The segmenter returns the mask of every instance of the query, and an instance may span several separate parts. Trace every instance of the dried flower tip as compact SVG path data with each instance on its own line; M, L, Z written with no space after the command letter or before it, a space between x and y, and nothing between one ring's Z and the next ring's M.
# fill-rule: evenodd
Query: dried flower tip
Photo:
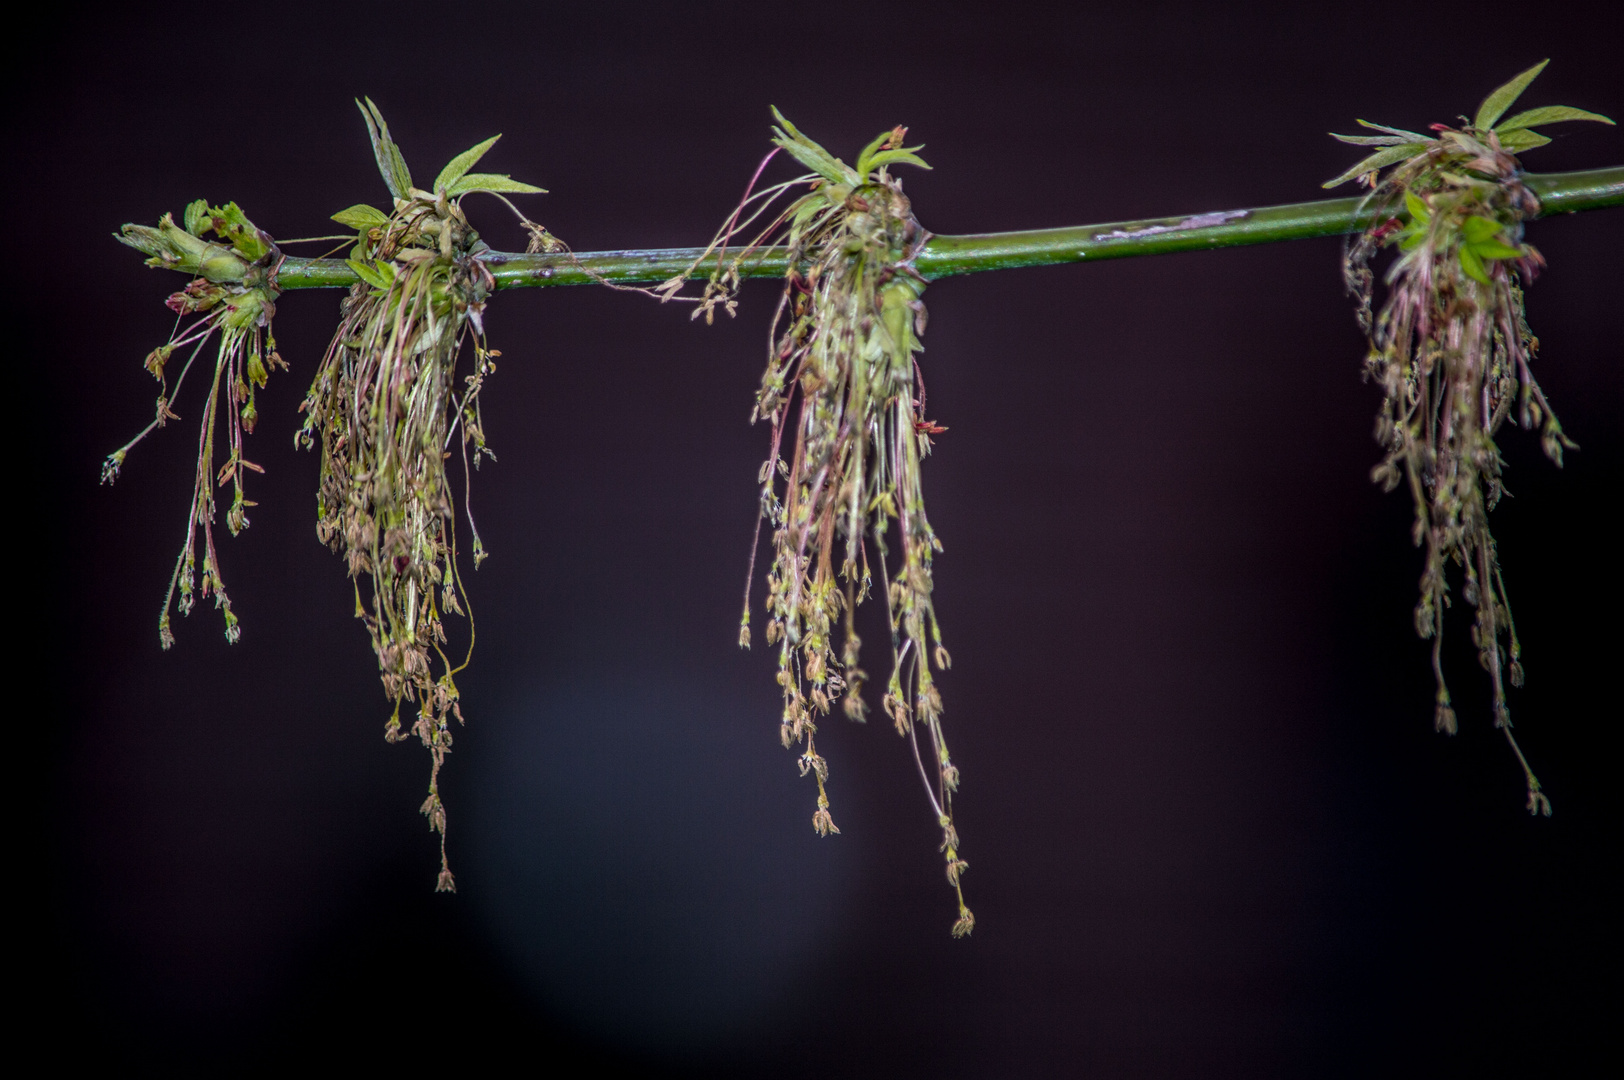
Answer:
M1450 705L1446 702L1441 701L1437 705L1435 712L1435 730L1451 736L1457 734L1458 726L1456 714Z
M800 775L805 776L810 771L815 772L821 785L827 778L827 765L823 758L814 752L808 751L798 759L798 764Z
M970 935L975 925L975 917L969 909L961 904L959 917L952 927L951 933L954 938L960 938Z
M836 827L828 810L820 807L815 812L812 819L813 828L821 836L827 836L831 834L840 834L840 829Z

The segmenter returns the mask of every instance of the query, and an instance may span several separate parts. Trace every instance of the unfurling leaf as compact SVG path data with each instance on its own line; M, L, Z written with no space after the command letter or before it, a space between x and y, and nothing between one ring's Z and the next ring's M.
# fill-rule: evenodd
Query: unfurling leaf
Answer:
M1481 259L1506 259L1523 258L1528 253L1520 248L1509 245L1497 239L1492 239L1473 243L1469 245L1474 255Z
M892 139L893 132L882 132L858 154L856 168L859 174L865 176L875 167L871 160L876 153Z
M1407 141L1429 141L1429 136L1407 130L1374 123L1357 118L1356 123L1367 128L1385 132L1389 134L1403 137Z
M1460 263L1463 271L1471 278L1485 285L1490 284L1490 279L1481 261L1473 251L1471 245L1462 245L1458 253Z
M1521 95L1527 87L1549 63L1547 59L1521 73L1486 97L1478 110L1473 126L1480 130L1491 129L1506 111Z
M345 262L365 283L379 289L389 289L389 280L374 266L365 261L357 259L350 259Z
M911 151L923 148L922 146L906 149L896 149L879 152L868 162L870 171L895 163L909 164L928 170L932 169L928 164ZM865 178L869 174L863 173Z
M376 106L369 97L357 102L366 122L379 170L392 196L398 199L406 197L413 186L410 173L397 146L390 137L388 127Z
M1332 180L1322 185L1325 189L1332 188L1366 174L1408 159L1424 151L1432 144L1429 142L1409 143L1388 147L1369 156Z
M785 136L774 141L808 168L817 173L832 184L854 183L854 172L851 176L840 160L829 155L815 144L805 145L805 140L798 140Z
M833 184L857 184L860 179L853 170L831 154L819 144L805 136L774 107L770 108L780 127L775 130L774 143L784 149L804 165Z
M437 192L447 189L468 172L502 136L495 135L453 158L444 168L434 182L433 190Z
M1501 224L1492 219L1474 215L1466 218L1462 225L1462 230L1468 242L1475 244L1480 243L1499 234L1502 230Z
M1494 130L1502 135L1517 128L1527 128L1552 123L1568 121L1592 121L1612 125L1614 121L1603 115L1568 106L1546 106L1522 112L1496 125Z
M1413 222L1423 225L1430 217L1430 211L1424 201L1410 191L1406 190L1404 196L1405 204Z
M331 216L331 220L358 230L368 229L386 224L389 219L384 213L368 205L358 204Z
M1548 144L1551 140L1546 136L1525 128L1514 128L1498 134L1498 138L1502 148L1508 152L1516 153Z
M188 205L184 213L184 225L187 232L196 237L201 237L210 226L207 200L199 199Z
M255 261L269 253L270 249L259 230L234 201L209 209L214 230L221 238L230 242L234 249L249 261Z
M1397 135L1367 136L1351 136L1330 132L1332 137L1346 144L1365 146L1390 146L1401 145L1415 140L1413 138Z
M474 173L468 173L453 183L445 190L448 197L455 197L474 191L484 191L527 194L546 193L545 189L513 180L508 175Z

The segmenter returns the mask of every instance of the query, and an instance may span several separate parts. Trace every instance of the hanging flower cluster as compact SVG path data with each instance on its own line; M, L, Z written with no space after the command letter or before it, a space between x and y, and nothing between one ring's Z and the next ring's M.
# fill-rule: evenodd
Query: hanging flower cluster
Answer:
M440 891L455 890L445 854L446 815L437 780L452 742L450 717L462 718L454 676L468 664L447 657L443 613L464 613L467 602L458 571L453 492L445 465L457 440L466 492L469 465L488 455L478 397L499 353L486 345L482 314L495 282L479 257L488 249L469 224L460 202L470 192L537 194L543 189L471 169L500 137L491 138L452 159L427 191L416 187L377 107L369 99L360 104L378 165L394 202L389 213L360 204L333 216L356 233L348 264L360 279L343 302L339 326L301 407L306 419L295 440L305 448L322 445L317 531L321 541L344 553L355 588L356 615L366 624L394 710L385 731L390 742L416 735L432 755L429 793L422 810L441 839ZM169 407L202 347L219 332L217 364L201 425L197 471L185 540L160 621L161 643L171 646L170 608L188 614L197 595L195 537L203 533L202 597L212 596L224 613L228 641L241 634L222 581L213 534L216 485L235 485L227 522L233 535L248 525L243 472L264 470L243 456L243 436L256 426L255 390L282 361L270 332L283 254L232 202L216 208L200 200L188 207L181 227L166 214L156 228L126 224L118 239L148 255L148 264L198 275L167 303L178 315L199 314L146 360L161 386L155 421L106 461L102 479L114 481L131 447L177 415ZM223 389L226 400L226 462L215 474L217 419ZM538 251L562 245L515 209ZM193 346L172 391L164 371L174 351ZM473 345L473 371L458 381L458 363L465 341ZM404 701L416 705L418 715L406 734L399 715ZM475 566L486 556L469 514Z
M957 896L956 937L973 931L952 804L960 778L945 741L939 675L951 665L933 603L933 558L942 548L924 510L921 464L944 427L929 420L920 364L926 279L916 267L928 241L893 166L926 167L900 126L878 136L847 166L774 110L774 146L716 239L685 271L655 289L633 288L660 253L639 253L638 268L601 273L506 200L543 189L473 169L499 135L455 157L428 188L418 188L376 105L358 101L391 202L385 210L359 204L332 216L354 233L341 236L356 280L304 403L298 446L321 449L317 535L345 560L393 711L384 733L391 743L416 736L432 756L425 813L440 845L439 890L453 891L439 778L462 714L455 678L470 661L451 657L445 617L471 610L459 568L451 444L460 460L465 514L471 469L488 455L479 397L499 355L487 345L483 314L496 285L491 255L463 211L464 196L486 191L509 205L530 235L529 254L559 255L598 284L673 299L707 261L713 264L693 314L733 313L745 268L771 245L787 269L752 419L770 424L770 452L761 468L756 541L766 521L773 555L766 579L766 642L778 646L782 741L817 784L813 829L838 834L828 796L829 768L814 739L836 702L850 720L867 719L855 611L877 586L886 600L891 662L880 706L911 750L940 830L946 875ZM1559 121L1613 121L1580 109L1551 106L1504 116L1546 64L1538 64L1490 94L1471 121L1422 133L1358 121L1375 134L1334 137L1374 152L1325 186L1358 180L1370 189L1359 210L1370 224L1347 248L1343 272L1369 345L1365 371L1384 391L1375 433L1386 454L1372 476L1388 490L1407 484L1415 504L1414 542L1427 551L1414 624L1432 644L1437 730L1454 734L1459 724L1441 662L1451 575L1475 615L1471 638L1491 682L1494 718L1525 773L1529 812L1550 814L1550 804L1513 734L1505 687L1523 684L1522 656L1488 515L1505 491L1496 437L1504 422L1540 432L1544 452L1559 465L1570 442L1530 370L1538 345L1526 322L1522 290L1545 264L1522 230L1542 209L1515 156L1551 141L1535 129ZM126 225L117 239L193 279L167 302L180 318L172 338L145 359L160 388L153 422L105 461L103 481L114 481L133 446L177 416L171 406L204 346L217 340L213 380L204 404L186 534L160 618L160 644L173 645L171 614L212 596L233 643L241 633L224 586L214 535L217 487L233 486L226 524L234 535L249 524L244 441L258 420L255 395L281 361L271 330L281 274L297 283L281 248L234 204L198 202L154 227ZM809 171L756 192L765 165L782 151ZM1374 311L1374 260L1392 247L1385 302ZM753 545L738 642L751 645ZM1218 224L1238 211L1135 230L1135 234ZM486 556L471 514L467 518L475 568ZM172 388L167 373L176 350L189 350ZM544 279L561 260L540 259Z
M488 455L478 397L499 353L486 345L482 313L496 283L478 257L486 248L468 222L460 202L470 192L540 193L542 189L503 176L469 172L500 136L491 138L452 159L428 190L417 188L383 118L370 100L361 105L381 173L394 200L391 214L361 204L333 216L358 232L349 263L360 279L343 303L341 321L303 404L306 420L296 439L305 447L322 444L317 535L335 551L343 550L356 588L356 614L368 628L385 691L395 704L385 735L391 742L402 738L401 704L414 703L418 714L410 728L432 755L429 789L422 811L440 836L442 864L437 889L455 890L445 854L446 814L437 783L452 742L451 717L463 720L454 678L468 663L447 657L443 614L463 614L467 599L459 577L453 492L446 465L454 439L460 455L466 496L469 463ZM465 341L473 344L473 370L458 383L458 361ZM472 517L468 514L475 567L486 557Z
M114 482L130 450L154 430L179 417L170 407L203 347L218 334L215 368L200 424L198 457L185 537L159 619L160 644L166 649L172 645L171 610L188 615L197 599L212 597L223 614L227 641L237 642L241 630L224 585L212 527L216 516L215 488L231 482L234 492L226 523L233 536L249 525L246 509L257 504L244 496L244 472L264 470L243 456L244 435L253 432L257 419L255 389L266 385L270 369L287 366L277 351L271 327L278 290L274 276L283 256L272 239L252 223L234 202L215 207L199 199L187 207L181 227L166 213L156 228L127 224L115 238L149 256L148 265L198 275L165 303L181 318L169 342L148 354L144 365L160 383L155 419L127 444L109 456L103 466L102 482ZM172 389L165 371L175 352L192 346ZM222 393L225 400L225 463L215 472ZM196 542L200 532L203 540L203 563L199 593Z
M1521 652L1487 515L1504 492L1496 433L1505 421L1541 432L1543 451L1559 466L1569 441L1529 368L1538 344L1525 319L1522 289L1545 263L1538 251L1523 241L1523 223L1539 213L1539 200L1526 185L1515 154L1550 142L1533 127L1568 120L1613 121L1571 107L1544 107L1501 118L1546 64L1540 63L1489 95L1471 123L1458 129L1435 123L1432 136L1360 121L1378 136L1334 136L1344 142L1381 148L1325 186L1359 178L1373 189L1365 201L1373 224L1348 247L1344 273L1370 346L1365 369L1384 391L1375 437L1388 453L1372 475L1387 491L1407 483L1415 503L1414 542L1427 550L1414 622L1421 637L1432 639L1437 729L1453 735L1458 723L1440 661L1445 610L1451 602L1446 567L1455 562L1464 577L1460 595L1476 610L1472 639L1492 685L1494 718L1525 773L1529 812L1550 814L1550 804L1513 735L1504 684L1522 685ZM1399 251L1386 274L1386 304L1372 317L1372 258L1389 246Z
M730 263L719 259L696 314L731 308L741 260L777 237L787 244L790 265L775 322L771 353L752 417L772 424L771 451L761 470L761 519L771 524L773 561L767 576L767 642L778 645L782 744L801 748L799 765L819 786L813 826L822 835L837 832L827 794L828 765L814 745L819 722L838 700L851 720L866 718L854 611L878 578L890 614L892 665L881 708L910 743L942 834L947 876L959 900L955 936L970 933L975 919L963 900L960 877L969 865L961 859L950 803L960 780L941 729L943 707L934 672L950 665L931 599L933 554L942 549L924 511L920 465L942 427L926 420L924 389L915 358L927 317L920 298L926 283L912 265L930 235L918 223L891 165L928 166L904 143L906 128L880 134L850 167L805 136L775 110L774 143L812 172L747 197L705 257L763 217L781 194L806 185ZM747 584L739 644L750 644L750 590ZM788 460L781 456L786 429L793 432ZM920 728L929 742L929 764L920 746Z

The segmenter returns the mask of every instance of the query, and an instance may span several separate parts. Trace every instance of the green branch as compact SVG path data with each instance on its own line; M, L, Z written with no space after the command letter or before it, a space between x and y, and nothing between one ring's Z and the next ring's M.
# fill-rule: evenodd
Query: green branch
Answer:
M1369 227L1369 214L1359 212L1360 198L1346 198L1255 209L1116 223L1015 232L934 236L917 259L916 268L928 279L992 270L1220 248L1353 233ZM483 257L501 288L591 284L595 279L624 284L657 284L688 270L701 255L700 248L527 255L492 252ZM1577 172L1527 175L1525 183L1540 196L1543 216L1624 205L1624 166ZM358 278L343 260L288 257L276 278L281 289L348 287ZM774 247L749 256L739 268L742 276L782 278L786 268L786 250Z

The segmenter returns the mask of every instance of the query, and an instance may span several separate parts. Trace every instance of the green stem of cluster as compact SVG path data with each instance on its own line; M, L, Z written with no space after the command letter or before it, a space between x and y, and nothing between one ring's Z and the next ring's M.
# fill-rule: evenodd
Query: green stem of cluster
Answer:
M1356 197L1219 213L1016 232L934 236L916 259L916 268L927 279L992 270L1192 251L1355 233L1371 225L1370 214L1360 209L1361 199ZM596 280L629 285L661 283L692 268L703 250L686 248L532 255L491 252L482 257L500 288L591 284ZM1624 166L1620 167L1576 172L1526 175L1524 183L1540 197L1543 216L1624 205ZM344 260L288 257L276 277L281 289L348 287L358 279ZM782 278L787 267L787 249L773 246L750 254L739 266L741 276Z

